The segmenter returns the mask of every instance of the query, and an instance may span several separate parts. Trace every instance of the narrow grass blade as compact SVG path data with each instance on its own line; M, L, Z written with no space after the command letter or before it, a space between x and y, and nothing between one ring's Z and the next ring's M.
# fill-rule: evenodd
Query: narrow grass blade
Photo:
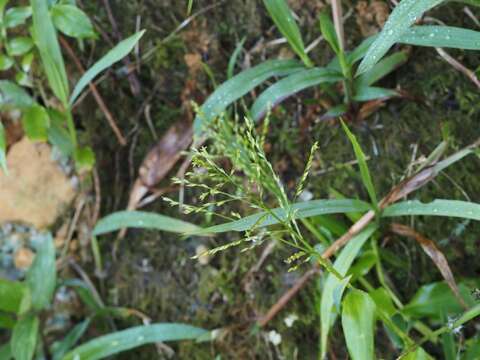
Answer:
M230 79L234 76L234 73L235 67L237 63L238 58L243 48L244 42L245 44L246 37L244 37L237 45L229 60L227 71L227 78Z
M68 351L75 346L80 339L85 333L89 326L92 319L87 318L87 319L73 327L73 329L68 332L64 338L60 341L53 343L52 348L53 356L53 360L61 360Z
M42 60L43 66L47 76L50 86L55 94L65 106L68 102L69 86L64 63L54 26L50 16L47 1L43 0L31 0L32 11L33 15L33 21L34 39Z
M411 216L416 216L420 215L429 216L437 216L461 218L476 220L480 220L480 204L470 202L454 200L446 200L438 199L428 203L423 203L417 200L411 200L394 204L386 208L382 214L384 217Z
M26 280L30 290L32 306L36 310L41 310L47 307L51 302L55 289L56 281L55 249L52 237L49 233L42 240L37 249L37 252L33 263L27 273Z
M85 87L100 73L125 57L134 47L146 31L144 30L138 32L126 39L125 39L119 43L98 61L89 69L85 72L76 85L70 98L69 103L72 105Z
M388 89L379 87L366 86L364 87L360 87L355 89L355 94L353 98L356 101L360 102L364 102L379 99L384 99L394 97L399 95L398 92L392 89Z
M315 200L296 203L292 205L292 212L296 219L301 219L326 214L344 213L361 211L362 212L370 210L371 206L367 203L357 200L343 199L341 200ZM214 233L219 233L231 231L245 231L251 229L253 226L258 227L263 227L271 225L278 224L279 220L286 221L289 216L284 209L277 208L272 210L273 216L263 212L248 216L238 220L218 225L203 229L194 233L195 235Z
M358 70L358 74L361 74L371 69L387 52L405 33L412 24L428 10L445 1L446 0L402 0L395 8L393 12L392 12L378 37L370 47L367 53L361 63Z
M306 54L304 45L299 28L298 27L290 9L285 0L263 0L264 3L272 19L280 31L287 40L293 50L300 58L304 62L305 66L309 67L313 65L307 54Z
M28 314L18 320L13 330L11 342L11 353L15 360L29 360L33 359L37 341L39 325L39 321L38 317L32 314Z
M435 26L425 25L423 26L414 26L407 31L399 40L399 42L411 45L421 46L436 47L454 48L470 50L480 50L480 32L457 27L445 26Z
M348 293L343 301L342 308L342 326L345 337L348 350L352 360L371 360L375 358L374 343L375 315L376 306L374 302L367 293L359 290L353 290Z
M334 308L334 294L335 290L342 281L332 274L328 274L322 294L320 308L321 330L321 358L324 359L327 351L327 343L329 331L334 323L339 310ZM353 238L348 243L342 251L334 263L333 267L340 275L345 276L358 253L364 244L370 237L376 229L375 225L371 225Z
M332 49L338 56L341 51L338 40L334 25L329 16L326 12L322 12L319 17L320 27L321 32L324 38L328 43Z
M147 344L167 341L194 340L209 333L205 330L188 325L168 323L158 324L134 327L129 329L113 333L93 339L69 352L62 360L72 360L76 359L87 360L93 360L102 359L115 354Z
M361 175L363 183L370 197L372 205L376 210L378 206L378 202L375 189L371 177L367 164L366 157L359 144L356 138L342 120L342 125L344 130L348 137L354 149L355 155L359 164Z
M406 62L408 58L407 54L403 52L398 52L386 57L373 66L370 70L361 75L356 79L354 83L356 88L362 87L369 86L373 84L387 75Z
M251 109L251 115L254 120L258 120L264 116L268 112L269 108L274 107L285 99L301 91L310 87L324 83L331 83L340 81L344 78L340 74L334 71L323 68L315 68L313 69L303 70L280 80L263 92L256 100Z
M5 174L8 174L8 171L6 157L6 136L4 128L2 123L0 120L0 167Z
M305 68L295 60L270 60L242 72L236 75L231 79L227 81L217 88L201 107L200 112L195 119L194 126L194 132L197 137L202 134L204 127L208 125L212 120L223 112L231 104L268 79L274 76L287 76Z
M200 229L196 225L173 218L157 214L138 211L120 211L107 216L103 218L98 222L93 231L93 235L95 236L119 230L125 228L134 228L153 229L176 233L189 233L198 231Z

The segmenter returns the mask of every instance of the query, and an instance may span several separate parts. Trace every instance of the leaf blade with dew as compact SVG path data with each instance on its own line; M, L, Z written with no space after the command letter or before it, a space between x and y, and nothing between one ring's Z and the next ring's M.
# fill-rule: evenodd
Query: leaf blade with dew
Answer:
M198 137L203 133L204 127L208 125L213 119L219 115L231 104L268 79L274 76L286 76L298 71L304 69L304 66L293 60L269 60L242 72L238 74L218 87L208 98L200 108L200 114L195 117L194 124L194 134Z
M367 293L359 290L353 290L348 293L343 301L342 308L342 326L345 337L348 350L353 360L370 360L375 358L374 341L375 317L375 311L376 307L375 303Z
M352 99L359 102L364 102L379 99L385 99L398 96L400 95L396 90L379 87L366 86L355 89L355 94Z
M136 228L153 229L177 233L190 233L198 231L200 228L193 224L159 214L137 211L121 211L109 215L99 220L93 231L94 236L132 227Z
M342 120L342 126L350 141L354 150L359 166L361 174L362 181L370 197L372 205L374 209L378 210L378 202L376 193L374 185L367 164L366 157L357 140L355 136L349 129Z
M361 74L371 69L387 52L415 22L423 13L445 1L446 0L402 0L395 8L389 17L380 34L369 48L358 69L357 74Z
M359 87L369 86L381 79L390 73L403 64L407 61L408 57L406 53L401 51L386 57L373 66L370 70L364 73L355 79L354 83L356 88Z
M208 334L208 331L188 325L171 323L160 323L151 325L139 326L105 335L91 340L77 347L64 356L62 360L72 360L76 359L89 360L94 360L101 359L146 344L170 341L189 340L195 340Z
M8 170L6 158L6 136L4 127L1 121L0 122L0 167L5 174L8 174Z
M17 322L13 330L11 342L10 343L12 356L17 360L29 360L33 359L37 342L39 325L39 321L38 317L32 314L28 314L21 317Z
M455 200L448 200L438 199L428 203L423 203L417 200L411 200L397 203L387 207L382 214L383 217L412 216L417 216L421 215L426 216L436 216L460 218L475 220L480 221L480 204L470 202Z
M340 200L315 200L296 203L292 204L292 212L296 220L299 219L325 214L330 214L351 212L358 211L367 211L371 209L371 205L367 203L357 200L344 199ZM259 228L271 225L278 224L279 219L283 221L287 219L288 215L284 209L280 208L276 208L271 210L276 216L269 216L267 212L262 212L251 215L238 220L202 229L191 234L196 235L234 231L240 232L249 230L254 226Z
M418 46L436 47L453 48L469 50L480 50L480 32L478 31L456 27L446 26L425 25L421 26L413 26L398 40L401 43Z
M30 0L32 8L34 36L35 43L38 49L49 84L55 94L65 107L68 103L69 85L64 62L53 23L51 19L48 7L47 2L43 0Z
M264 0L263 2L270 16L284 37L286 38L292 49L300 58L307 67L314 65L306 53L304 45L300 31L290 9L285 0Z
M327 345L328 335L331 327L335 321L337 314L334 310L334 295L335 289L341 284L341 279L338 279L334 274L328 274L322 293L320 307L321 331L321 358L325 358L327 350ZM333 265L333 267L340 275L345 276L364 243L369 239L376 229L376 225L371 225L355 236L344 248L340 253Z
M31 294L32 305L35 310L41 310L50 305L55 290L56 282L55 248L51 234L48 234L43 237L41 242L38 247L36 255L32 265L28 271L26 277L26 281Z
M291 75L280 80L265 90L257 99L254 103L251 109L251 115L254 120L258 120L264 116L269 110L270 106L275 106L287 98L294 95L298 92L308 88L314 86L324 83L330 83L342 80L343 78L340 74L334 71L323 68L314 68L298 72Z
M72 105L86 86L100 73L109 67L121 60L131 52L145 32L145 30L141 30L133 35L121 41L84 73L77 83L73 91L68 104Z

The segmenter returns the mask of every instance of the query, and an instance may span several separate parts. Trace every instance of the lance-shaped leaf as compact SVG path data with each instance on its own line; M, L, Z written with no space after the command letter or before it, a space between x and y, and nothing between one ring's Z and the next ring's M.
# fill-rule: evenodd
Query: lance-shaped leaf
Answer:
M35 310L41 310L50 305L54 292L56 284L55 248L51 235L47 234L42 240L37 249L37 252L34 261L27 274L26 281L31 293L32 305Z
M364 102L379 99L384 99L394 97L399 95L398 92L392 89L383 88L379 87L366 86L360 87L355 89L355 94L353 98L356 101L360 102Z
M480 50L480 32L457 27L445 26L423 25L425 26L414 26L407 31L399 40L399 42L412 45L421 46L436 47L455 48L471 50Z
M414 216L422 215L429 216L438 216L462 218L476 220L480 220L480 204L470 202L454 200L446 200L438 199L428 203L423 203L417 200L411 200L394 204L386 208L381 216L388 217L405 216L409 215Z
M123 40L120 42L90 68L85 72L76 85L69 100L70 105L72 105L85 87L98 75L103 71L122 59L131 51L143 35L146 30L143 30L136 33L128 38Z
M15 360L30 360L33 358L36 346L38 334L39 322L38 317L32 314L28 314L19 319L13 330L11 342L11 353Z
M205 127L216 117L222 113L231 104L268 79L274 76L286 76L306 68L299 63L293 60L270 60L242 72L236 75L232 78L221 85L213 92L202 106L200 112L195 119L194 124L194 132L196 136L200 136Z
M101 219L94 228L93 235L99 235L126 228L136 228L153 229L177 233L189 233L197 231L200 229L196 225L173 218L157 214L138 211L121 211L109 215Z
M374 343L375 315L376 306L374 301L370 298L369 294L359 290L351 290L346 296L342 304L342 326L345 337L348 350L353 360L371 360L375 358Z
M405 33L414 22L421 17L423 13L446 0L402 0L395 8L391 14L378 37L370 47L367 53L360 64L358 71L359 74L363 73L371 69L387 52Z
M42 61L50 86L57 97L66 105L68 101L69 87L64 63L57 37L56 31L50 16L47 0L31 0L33 16L33 25L34 39L40 54Z
M371 69L360 76L354 82L356 89L363 87L370 86L390 73L407 61L407 54L403 52L398 52L386 57L372 67Z
M69 352L62 360L72 360L76 359L87 360L95 360L104 358L145 344L169 341L188 340L194 340L209 334L206 330L187 325L163 323L165 324L158 324L134 327L129 329L113 333L93 339Z
M328 274L322 294L320 308L321 330L321 358L324 359L327 351L327 342L329 331L334 323L338 313L338 309L335 309L334 305L335 301L334 293L341 283L341 280L332 274ZM345 276L361 248L370 237L376 229L376 226L371 225L354 237L352 238L341 252L334 263L333 267L340 275Z
M304 45L300 31L289 7L285 0L264 0L264 3L272 19L280 31L287 40L295 53L299 56L306 66L312 66L312 63L305 51Z
M0 80L0 110L6 110L14 108L21 109L27 108L33 105L34 101L26 91L15 83L5 80Z
M314 86L324 83L330 83L342 80L343 78L338 72L323 68L315 68L313 69L303 70L280 80L268 88L257 98L251 109L251 115L254 120L258 120L264 116L270 108L275 106L287 98L294 95L298 92L308 88Z
M314 200L292 204L292 212L294 217L298 219L327 214L355 212L359 211L361 212L370 210L371 206L367 203L357 200L342 199L338 200ZM271 210L273 216L266 212L262 212L245 217L241 219L203 229L194 233L197 234L220 233L230 231L245 231L254 227L262 227L277 224L281 221L286 221L288 217L287 212L281 208L276 208Z

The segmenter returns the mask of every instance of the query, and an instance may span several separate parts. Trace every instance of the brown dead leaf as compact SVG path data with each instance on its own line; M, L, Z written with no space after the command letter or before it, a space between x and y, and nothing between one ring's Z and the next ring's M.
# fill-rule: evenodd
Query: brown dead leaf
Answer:
M195 77L202 68L202 58L200 54L198 53L189 53L184 56L185 64L186 62L189 72L189 76Z
M395 223L390 226L393 232L399 235L415 239L419 244L423 250L433 261L457 299L460 304L465 308L468 308L461 296L453 274L446 258L433 241L420 234L410 227L400 224Z
M0 223L7 222L20 222L30 224L40 229L45 228L53 224L63 210L73 199L75 195L75 191L70 180L52 159L50 145L30 142L26 137L20 141L12 145L7 155L7 162L9 170L9 175L0 172Z

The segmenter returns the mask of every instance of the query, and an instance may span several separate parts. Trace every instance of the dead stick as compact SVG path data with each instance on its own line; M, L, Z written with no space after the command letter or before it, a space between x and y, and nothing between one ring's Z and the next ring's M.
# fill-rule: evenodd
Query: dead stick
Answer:
M98 105L104 114L109 124L116 136L119 143L123 146L127 144L126 140L119 129L113 116L107 107L102 97L98 91L94 83L90 81L89 87ZM83 66L73 50L68 43L63 37L60 37L60 41L62 46L67 52L70 57L71 57L77 68L82 74L85 72Z

